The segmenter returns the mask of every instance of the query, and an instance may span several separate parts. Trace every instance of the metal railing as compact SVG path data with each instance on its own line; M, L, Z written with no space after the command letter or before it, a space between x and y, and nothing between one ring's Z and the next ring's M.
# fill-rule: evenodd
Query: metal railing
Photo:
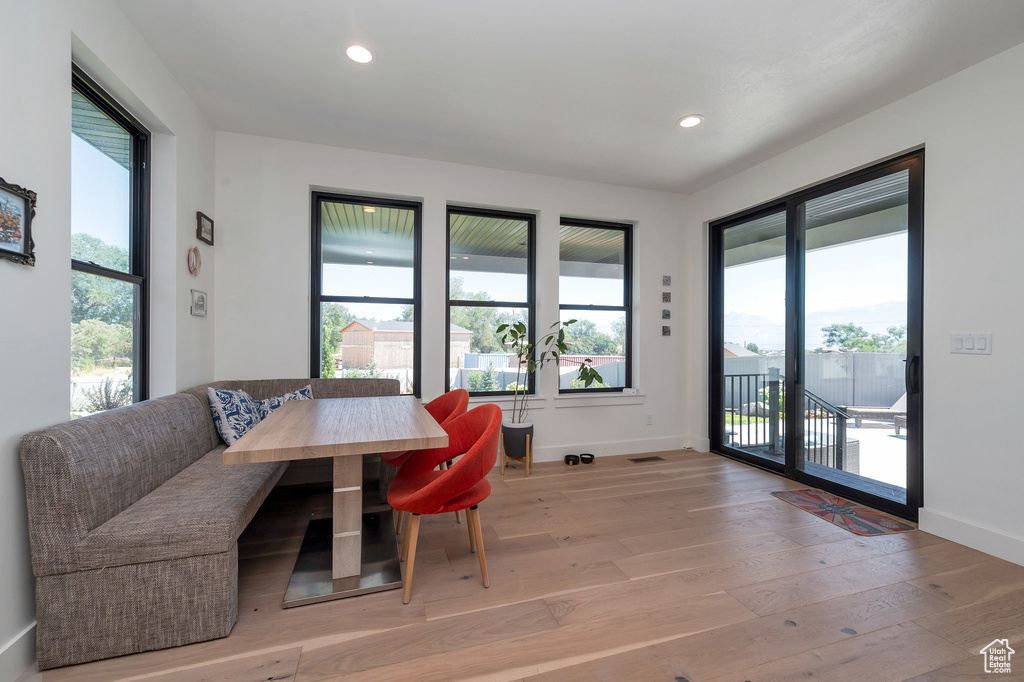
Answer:
M770 368L767 374L753 373L726 375L724 391L725 423L725 444L738 448L763 450L772 455L783 455L782 442L785 427L781 419L783 404L783 378L778 369Z
M838 469L844 469L845 458L847 446L847 420L851 418L845 411L805 389L804 394L804 462L811 462Z
M777 368L769 368L768 374L752 373L725 375L724 398L725 420L725 445L778 458L784 454L785 422L785 400L784 377ZM847 420L851 418L848 413L812 392L804 389L804 460L843 470L847 446Z

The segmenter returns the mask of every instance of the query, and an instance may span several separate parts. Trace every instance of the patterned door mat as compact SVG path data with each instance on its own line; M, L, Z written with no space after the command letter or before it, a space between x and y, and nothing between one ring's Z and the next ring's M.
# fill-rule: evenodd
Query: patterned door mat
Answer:
M799 508L811 513L841 528L861 536L891 534L916 530L915 526L859 504L817 489L802 489L771 492L772 495Z

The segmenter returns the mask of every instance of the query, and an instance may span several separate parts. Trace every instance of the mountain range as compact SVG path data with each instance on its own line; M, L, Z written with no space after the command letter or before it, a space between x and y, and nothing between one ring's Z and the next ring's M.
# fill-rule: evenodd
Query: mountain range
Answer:
M888 327L906 324L907 306L906 301L892 301L880 304L814 312L807 315L805 321L805 348L811 350L823 345L822 328L834 323L851 323L861 326L869 333L885 333ZM729 312L724 316L725 342L742 344L755 343L761 351L783 350L785 345L785 333L783 324L755 314Z

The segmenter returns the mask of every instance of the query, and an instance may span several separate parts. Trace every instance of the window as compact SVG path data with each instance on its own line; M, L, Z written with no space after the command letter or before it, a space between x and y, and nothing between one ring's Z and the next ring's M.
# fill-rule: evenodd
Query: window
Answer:
M502 323L523 322L528 327L531 343L534 338L534 248L535 218L530 214L448 207L448 307L449 339L447 355L450 388L464 388L477 395L493 395L511 393L517 380L526 384L530 393L534 392L533 377L520 374L515 357L500 345L495 329Z
M421 207L420 203L314 192L312 196L313 213L312 262L317 265L312 269L311 352L311 377L380 378L398 378L403 393L419 395L420 347L420 255Z
M71 417L75 418L143 400L147 397L148 263L148 134L143 127L78 68L73 66L71 101L71 254L72 280L71 345Z
M559 258L559 305L561 322L577 321L566 329L571 353L560 357L559 392L619 391L632 385L631 326L631 225L562 218L560 229ZM588 359L602 376L603 382L585 389L576 377L579 366Z

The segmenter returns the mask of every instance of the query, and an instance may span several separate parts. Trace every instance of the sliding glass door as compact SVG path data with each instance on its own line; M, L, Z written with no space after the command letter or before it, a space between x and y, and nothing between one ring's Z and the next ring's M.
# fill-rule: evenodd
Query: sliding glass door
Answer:
M796 465L808 475L843 482L902 504L906 502L907 473L908 331L909 204L910 172L904 168L797 204L797 223L803 235L803 307L804 370L800 375L804 395L803 416L804 436Z
M915 520L921 501L921 275L923 212L923 151L823 184L711 225L711 449L778 471L795 479Z
M724 447L745 458L782 465L784 461L785 433L783 406L786 332L786 213L784 208L750 218L725 228L723 232L723 308L721 349L724 375L720 405L723 417L715 423Z

